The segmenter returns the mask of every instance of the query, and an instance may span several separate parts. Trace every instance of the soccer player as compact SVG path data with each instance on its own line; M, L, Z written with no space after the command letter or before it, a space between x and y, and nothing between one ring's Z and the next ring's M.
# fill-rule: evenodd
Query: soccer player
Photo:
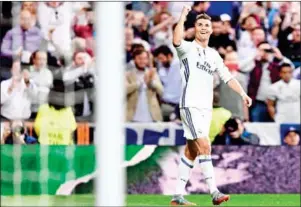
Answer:
M230 196L222 193L217 189L214 176L214 170L211 159L211 148L208 134L211 120L213 95L213 73L217 72L221 78L231 89L240 94L244 102L247 106L251 106L252 102L236 79L233 78L216 50L208 47L208 43L212 30L211 18L206 14L201 14L197 16L195 23L195 38L193 42L188 42L183 40L184 32L184 24L187 15L192 8L184 6L178 23L175 28L173 36L173 43L177 51L178 56L181 62L182 89L182 93L180 101L180 112L185 136L187 140L184 154L181 158L179 166L179 174L176 188L176 192L171 201L171 205L197 205L184 199L183 194L189 177L190 171L193 167L195 159L199 164L211 194L213 204L218 205L225 201L229 200Z

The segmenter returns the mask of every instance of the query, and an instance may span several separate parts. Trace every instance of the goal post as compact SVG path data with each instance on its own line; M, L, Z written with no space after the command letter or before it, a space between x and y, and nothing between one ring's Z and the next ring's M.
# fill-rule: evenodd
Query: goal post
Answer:
M96 30L96 66L97 70L96 95L96 123L95 138L97 167L96 192L96 206L123 206L125 197L125 174L122 165L124 158L124 93L124 72L125 68L124 53L124 2L96 2L96 18L95 22Z

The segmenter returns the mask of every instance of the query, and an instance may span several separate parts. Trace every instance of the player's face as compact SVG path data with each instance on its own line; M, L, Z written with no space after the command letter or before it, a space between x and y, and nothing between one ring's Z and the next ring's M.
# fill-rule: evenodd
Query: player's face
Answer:
M292 72L293 72L291 67L283 67L281 70L280 75L281 79L285 81L285 82L289 82L291 80L292 76Z
M298 145L300 140L300 138L299 134L298 134L295 132L291 132L285 137L284 141L287 145L294 146Z
M195 24L195 33L196 31L195 38L198 39L200 41L204 41L209 40L210 36L212 32L212 25L210 20L204 19L199 19Z

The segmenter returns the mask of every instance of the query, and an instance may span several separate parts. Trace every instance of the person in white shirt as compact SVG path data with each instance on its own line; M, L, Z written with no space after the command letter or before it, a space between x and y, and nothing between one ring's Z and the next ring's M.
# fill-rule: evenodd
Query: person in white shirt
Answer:
M11 72L13 76L9 79L1 82L1 116L3 119L12 120L21 119L21 120L30 118L31 113L31 105L32 99L36 96L37 92L36 86L30 78L30 74L28 70L25 70L21 73L20 61L15 61L12 66Z
M32 55L31 60L32 64L29 68L31 78L37 87L37 95L32 101L32 113L31 118L35 118L39 107L42 104L47 103L48 99L48 95L50 90L51 85L52 87L53 77L52 73L47 67L47 53L43 51L35 51Z
M61 2L53 1L51 2L39 2L38 9L38 22L42 31L43 35L46 40L51 40L48 45L48 52L52 53L56 52L58 46L64 53L71 52L71 24L73 16L72 15L72 2Z
M197 159L203 172L204 178L209 188L213 204L218 205L225 201L229 200L230 196L219 192L216 186L213 167L211 159L211 149L209 135L209 131L212 113L213 89L213 75L216 71L223 81L236 92L240 94L245 104L250 106L252 102L236 79L232 77L228 69L224 64L222 59L216 50L208 47L209 40L212 30L211 18L206 14L201 14L197 16L195 23L195 38L193 42L188 42L183 40L184 32L184 23L187 15L192 8L185 6L182 11L181 17L175 28L173 36L173 43L176 48L181 63L181 67L180 71L182 76L182 93L180 103L180 112L185 136L187 140L184 154L181 158L179 166L179 174L176 188L176 192L171 201L171 205L196 205L184 199L183 196L190 172L194 162Z
M281 80L278 81L270 86L268 100L267 98L268 111L271 117L275 122L280 123L300 123L300 80L293 79L292 75L293 71L291 64L285 63L280 66L280 74Z
M96 73L94 65L94 61L91 57L87 52L76 52L73 56L73 62L71 66L67 68L63 73L63 80L65 84L71 87L75 87L73 89L75 93L74 100L74 104L75 116L82 116L87 117L92 115L93 109L94 86L94 82L96 78Z

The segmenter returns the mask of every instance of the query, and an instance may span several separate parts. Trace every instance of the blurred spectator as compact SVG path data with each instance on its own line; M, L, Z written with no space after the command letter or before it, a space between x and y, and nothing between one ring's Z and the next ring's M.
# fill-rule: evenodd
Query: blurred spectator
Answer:
M19 120L15 120L11 122L7 122L7 124L5 124L4 129L3 137L1 139L1 144L36 144L38 143L36 139L33 137L28 135L27 132L24 122L23 122Z
M220 95L217 91L214 91L213 98L213 106L211 123L209 135L210 141L213 142L214 138L220 133L223 128L223 127L227 120L228 120L231 118L232 114L230 111L219 105L220 99L219 101Z
M285 136L283 141L284 141L285 144L289 146L296 146L300 144L300 135L298 130L293 127L290 127Z
M84 6L74 18L73 29L76 37L81 38L85 40L86 49L89 50L89 53L92 57L93 55L93 46L94 42L93 37L94 14L92 8L87 5L88 6Z
M245 120L249 120L248 111L247 107L243 104L243 101L240 95L230 89L228 85L222 81L219 81L219 84L217 89L220 93L219 100L220 107L221 106L228 110L235 116L240 118L241 119ZM225 56L224 63L228 68L233 77L237 78L237 79L241 84L241 80L237 77L239 68L239 62L237 53L233 51L234 52L227 52Z
M301 76L300 78L300 67L298 67L298 68L294 70L293 75L294 78L300 80Z
M136 38L140 38L146 41L149 41L149 20L144 14L143 17L142 17L140 22L138 24L134 25L133 24L134 35Z
M126 58L126 62L128 63L132 58L132 46L134 38L134 33L132 28L128 27L126 27L125 30L125 42Z
M182 84L180 70L180 64L178 58L174 58L172 52L168 46L163 45L158 48L154 51L154 55L159 63L158 72L159 76L164 88L163 93L161 100L161 108L164 121L171 121L171 115L175 110L176 105L178 104L180 100Z
M286 46L283 50L283 55L290 59L296 67L299 67L301 64L301 39L300 34L301 36L300 27L300 23L295 25L294 24L293 32L292 30L291 36L292 40L288 40Z
M130 53L130 57L132 58L133 54L136 50L145 50L144 46L143 45L138 43L136 43L132 44L132 45ZM127 70L131 69L135 67L135 64L133 59L131 59L130 62L127 63L126 70Z
M13 13L13 25L19 25L20 23L20 12L24 10L26 10L30 12L32 16L32 22L33 26L38 26L37 23L37 12L38 2L24 1L26 2L13 2L14 4L12 9Z
M260 43L265 41L265 33L262 27L257 27L252 30L251 35L252 44L247 47L238 48L239 61L239 65L238 78L241 82L242 86L245 90L247 90L249 79L249 74L254 68L253 62L256 57L258 50L257 48Z
M67 90L60 74L54 77L53 86L49 94L48 103L40 106L38 112L37 116L34 123L34 129L38 136L39 143L45 145L69 145L73 144L73 134L77 127L74 115L72 109L66 101L70 101L67 95Z
M35 51L32 55L31 60L31 64L32 64L29 68L30 73L30 77L34 83L37 87L37 95L33 100L32 98L32 103L31 112L32 110L31 118L35 118L39 107L42 103L43 104L47 103L47 101L49 90L52 85L53 80L53 76L51 72L47 67L47 53L43 51Z
M300 123L300 80L293 79L292 74L293 70L290 64L285 63L280 66L280 74L281 80L278 81L270 86L269 91L270 91L267 99L268 111L271 117L275 122L280 123Z
M212 144L215 145L259 145L259 141L260 142L259 138L256 134L248 132L245 128L241 120L237 118L231 118L225 123L224 128L220 134L216 136Z
M228 32L229 28L226 25L224 30L224 24L219 16L215 16L213 17L212 18L212 27L213 31L210 37L209 44L209 46L215 48L220 54L225 55L225 54L228 50L228 52L235 50L236 50L236 45L234 41L230 39L230 37Z
M136 50L133 55L135 64L135 68L132 69L126 73L127 106L126 109L126 120L136 122L145 122L162 121L162 116L159 104L158 96L161 97L163 93L163 87L160 81L158 74L154 68L147 68L149 61L148 53L144 50Z
M287 48L289 41L289 36L293 31L295 26L300 25L300 2L296 5L295 9L295 5L293 7L292 4L294 2L281 2L280 5L279 12L275 18L274 25L275 23L274 27L277 27L278 31L278 39L279 41L278 46L281 52L285 53L284 52ZM298 9L297 5L299 5L299 11L295 10Z
M272 121L268 113L267 108L266 101L268 94L268 90L271 85L280 79L279 74L279 66L284 60L282 55L278 48L274 48L270 46L270 44L266 42L259 43L258 50L256 60L249 64L253 67L253 69L250 74L250 79L248 87L248 92L249 96L253 99L253 104L250 110L250 117L251 121L256 122L268 122Z
M71 49L71 31L72 11L71 2L61 2L54 1L50 2L40 2L38 8L38 19L44 39L49 40L47 50L50 52L52 56L56 56L57 48L59 47L63 54L66 53L70 53ZM56 66L56 62L48 60L48 64Z
M63 72L63 79L65 84L73 88L75 92L74 108L75 112L75 116L88 116L92 114L93 108L93 91L95 78L96 74L94 68L93 61L87 52L76 52L73 57L73 64L69 67Z
M0 45L1 45L3 37L4 37L8 30L9 31L12 27L12 6L13 2L9 1L1 1L0 4L0 15L1 19L0 24L1 29L0 30Z
M23 10L20 14L20 24L7 32L3 40L1 48L1 65L7 67L11 67L12 61L15 58L20 58L22 63L29 64L31 53L39 49L42 39L42 34L40 30L32 24L33 19L31 14L28 10Z
M256 47L256 46L252 40L252 32L255 28L259 27L259 25L256 19L256 16L254 15L249 15L243 19L241 23L241 28L242 26L243 31L240 32L238 41L237 42L237 47L238 51L239 59L244 59L248 57L250 53L249 54L249 50L252 50L252 48Z
M174 19L169 12L161 12L154 17L154 25L151 29L150 27L149 33L152 37L154 43L154 47L156 48L162 45L166 45L172 47L172 27L174 23Z
M37 88L33 82L30 78L30 74L28 70L24 70L21 74L20 63L21 62L15 61L12 66L11 72L12 76L10 79L1 82L1 118L10 120L21 119L28 119L31 114L31 103L33 99L37 94Z

